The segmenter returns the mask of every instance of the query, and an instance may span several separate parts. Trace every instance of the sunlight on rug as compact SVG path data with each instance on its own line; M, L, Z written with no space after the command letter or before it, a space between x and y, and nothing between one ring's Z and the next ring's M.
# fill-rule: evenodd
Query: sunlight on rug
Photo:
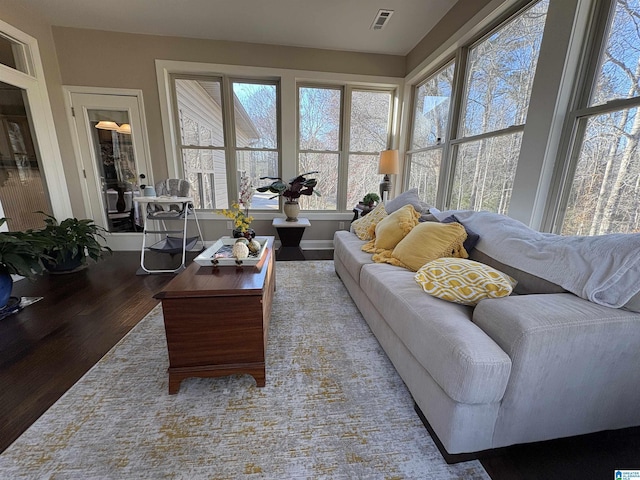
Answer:
M256 478L275 479L489 479L478 461L447 466L413 409L412 398L334 272L333 261L278 262L277 283L268 342L266 387L258 388L248 374L214 379L186 379L177 395L168 395L167 354L161 308L157 307L0 456L0 478L119 479L147 478L224 479Z

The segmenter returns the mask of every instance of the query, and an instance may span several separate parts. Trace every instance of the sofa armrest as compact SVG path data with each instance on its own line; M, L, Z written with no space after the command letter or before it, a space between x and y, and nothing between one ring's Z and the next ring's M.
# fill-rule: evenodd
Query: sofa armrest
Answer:
M496 429L496 435L506 431L532 438L550 438L638 424L640 420L640 368L640 314L598 305L568 293L514 296L481 301L475 308L472 320L489 335L510 356L512 363L511 375L503 401L503 407ZM513 422L519 422L515 431Z

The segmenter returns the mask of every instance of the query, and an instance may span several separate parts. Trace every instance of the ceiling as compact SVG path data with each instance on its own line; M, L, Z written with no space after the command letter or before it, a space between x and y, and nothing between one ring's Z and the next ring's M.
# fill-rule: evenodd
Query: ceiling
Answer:
M21 4L43 15L52 25L134 33L189 37L257 43L400 55L406 55L445 14L458 0L107 0L21 0ZM380 8L394 11L383 29L375 31L370 28Z

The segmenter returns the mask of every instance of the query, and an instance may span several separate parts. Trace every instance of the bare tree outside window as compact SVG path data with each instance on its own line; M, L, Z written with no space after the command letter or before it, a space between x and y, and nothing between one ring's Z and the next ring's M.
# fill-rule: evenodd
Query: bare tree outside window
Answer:
M495 211L506 214L509 205L525 122L548 8L548 0L537 3L494 31L470 49L467 69L460 130L461 137L454 160L455 170L450 202L452 208Z
M347 195L347 207L354 206L368 193L378 193L381 177L378 173L379 152L385 150L388 146L392 100L391 93L387 91L369 91L353 90L351 98L350 133L348 168Z
M411 136L411 145L408 154L410 172L409 179L409 188L417 188L420 198L432 205L436 205L436 200L444 145L448 138L449 112L453 86L453 79L455 68L455 63L451 62L416 88L414 112Z
M322 193L320 197L315 195L299 199L301 208L309 210L333 210L337 209L341 121L342 88L299 87L299 142L298 173L317 171L315 177L318 181L317 190Z
M299 86L299 142L298 171L302 173L309 171L319 171L314 176L318 181L317 191L322 195L300 198L301 208L309 210L337 210L343 202L349 210L361 200L366 193L378 191L381 177L378 173L379 152L387 148L390 136L393 101L393 91L343 87ZM341 184L346 190L346 198L338 199ZM343 95L349 95L348 107L343 106ZM346 179L340 177L345 162L347 173ZM348 129L346 138L343 142L344 129Z
M640 139L640 117L638 110L640 103L640 2L636 0L617 0L612 17L608 37L604 43L588 108L583 116L577 119L576 128L579 133L574 150L578 152L575 172L572 181L562 227L563 234L591 235L640 232L640 159L638 153L638 143ZM606 105L613 100L628 100L628 108Z
M269 176L278 176L279 159L278 148L277 99L277 89L275 84L254 83L246 82L233 82L234 100L234 114L236 138L236 166L238 172L244 172L253 186L258 186L262 184L260 177ZM251 209L279 209L279 203L277 198L271 200L272 195L255 191L251 201ZM235 180L239 183L239 177Z
M180 130L180 147L182 154L184 178L190 181L196 207L202 209L223 209L239 199L231 197L230 182L235 182L237 189L241 174L247 175L251 183L256 186L262 182L258 179L263 176L277 176L279 169L278 102L277 83L272 81L248 81L236 80L229 82L231 92L224 92L222 78L207 78L199 77L194 79L176 78L175 87ZM256 193L251 202L252 209L279 209L278 200L269 199L269 195ZM233 105L233 121L223 108L224 98L231 98ZM233 145L228 145L225 140L225 129L232 131ZM234 164L234 172L228 176L227 164Z

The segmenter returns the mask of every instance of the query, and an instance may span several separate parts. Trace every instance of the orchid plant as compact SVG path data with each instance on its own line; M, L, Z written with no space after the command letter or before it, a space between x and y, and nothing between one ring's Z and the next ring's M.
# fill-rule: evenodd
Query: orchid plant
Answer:
M230 209L221 210L222 215L233 220L235 229L242 233L244 233L248 231L253 220L253 216L249 216L249 210L253 193L253 186L251 181L244 171L241 174L239 186L239 202L233 203Z

